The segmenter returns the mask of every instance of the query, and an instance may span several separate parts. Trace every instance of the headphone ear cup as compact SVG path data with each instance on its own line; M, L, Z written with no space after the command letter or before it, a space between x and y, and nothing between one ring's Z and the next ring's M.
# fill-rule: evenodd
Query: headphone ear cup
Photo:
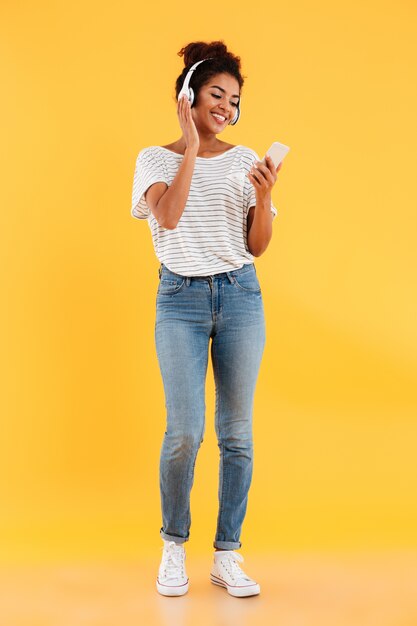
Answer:
M230 123L230 125L235 125L239 119L240 115L240 108L238 107L234 116Z
M190 108L193 104L194 100L194 92L192 88L190 87L189 86L188 91L189 97L188 97L190 104Z

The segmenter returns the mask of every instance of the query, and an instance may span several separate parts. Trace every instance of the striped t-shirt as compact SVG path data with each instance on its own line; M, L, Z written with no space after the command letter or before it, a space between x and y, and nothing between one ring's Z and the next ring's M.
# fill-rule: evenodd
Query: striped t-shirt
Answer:
M174 230L161 227L145 202L144 193L153 183L161 181L170 186L184 156L161 146L144 147L138 154L134 175L131 215L138 219L147 219L151 232L155 253L159 261L172 271L185 276L204 276L238 269L254 260L247 246L247 217L249 208L256 205L255 189L246 174L255 160L261 160L255 151L242 145L238 145L214 157L196 157L189 193L185 208ZM274 220L277 210L271 200L271 209Z

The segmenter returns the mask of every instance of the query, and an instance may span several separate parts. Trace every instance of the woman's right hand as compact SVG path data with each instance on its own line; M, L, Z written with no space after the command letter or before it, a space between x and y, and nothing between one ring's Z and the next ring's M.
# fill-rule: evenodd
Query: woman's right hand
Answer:
M198 151L200 143L198 133L192 115L191 107L188 98L184 95L178 100L177 112L179 120L186 146L186 149L190 149Z

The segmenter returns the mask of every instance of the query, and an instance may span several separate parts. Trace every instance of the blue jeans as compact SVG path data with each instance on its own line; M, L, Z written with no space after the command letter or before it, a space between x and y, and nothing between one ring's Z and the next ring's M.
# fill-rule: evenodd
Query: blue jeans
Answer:
M206 276L189 277L172 272L162 262L159 269L160 280L156 300L155 343L165 393L166 423L160 458L160 489L163 525L159 531L162 538L180 543L188 541L191 523L190 494L193 483L196 458L205 430L205 388L209 342L211 337L211 354L216 391L215 402L215 426L220 455L218 498L219 504L216 533L213 546L217 548L236 549L241 547L240 534L247 507L248 495L253 469L252 414L255 388L265 343L265 325L262 295L254 264L245 264L240 269Z

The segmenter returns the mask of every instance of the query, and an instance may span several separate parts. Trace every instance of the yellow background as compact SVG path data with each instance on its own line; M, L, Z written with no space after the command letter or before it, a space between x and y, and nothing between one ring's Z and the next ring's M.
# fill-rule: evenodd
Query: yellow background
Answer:
M252 3L24 2L3 4L1 15L1 308L0 558L3 562L155 554L160 546L159 454L166 422L163 389L154 343L155 303L159 263L154 254L148 225L130 216L134 164L138 153L144 146L170 143L181 136L173 90L184 61L175 53L190 41L222 39L242 60L244 82L240 122L220 135L221 140L252 147L261 157L274 139L291 146L272 193L278 212L269 249L255 261L263 292L267 329L267 342L258 382L254 411L255 467L241 539L243 551L415 548L417 544L416 391L417 356L416 291L416 7L412 2L276 2ZM191 498L192 520L189 548L211 552L217 513L218 449L214 431L214 386L211 362L207 378L207 428L197 461Z

